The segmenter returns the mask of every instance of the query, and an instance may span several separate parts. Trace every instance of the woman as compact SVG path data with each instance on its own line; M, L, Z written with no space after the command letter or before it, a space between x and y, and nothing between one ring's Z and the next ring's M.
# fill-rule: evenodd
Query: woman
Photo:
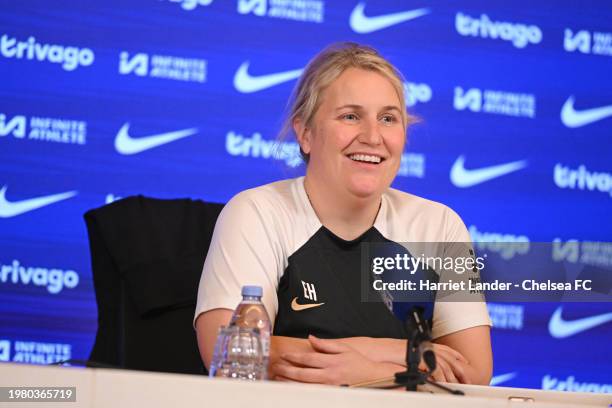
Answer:
M217 223L200 284L195 322L201 354L206 365L210 363L218 327L227 324L234 308L239 302L241 285L254 284L264 287L263 301L274 325L271 352L271 376L283 380L336 384L349 384L390 375L405 368L406 333L403 324L392 315L383 303L362 302L360 295L360 243L368 242L469 242L469 234L459 217L446 206L389 188L399 168L410 118L406 112L402 80L398 71L372 48L346 42L326 48L310 62L298 83L292 108L285 127L294 131L307 164L306 177L277 182L240 193L227 204ZM434 350L439 364L432 378L440 381L489 384L492 362L489 329L490 323L484 302L471 302L436 302L433 319Z

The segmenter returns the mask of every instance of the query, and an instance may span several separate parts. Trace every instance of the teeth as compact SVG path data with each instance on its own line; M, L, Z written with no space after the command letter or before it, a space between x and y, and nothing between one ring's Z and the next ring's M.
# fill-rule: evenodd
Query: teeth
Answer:
M354 154L349 156L349 158L355 161L359 161L375 163L379 163L381 162L381 158L377 156L372 155L358 154Z

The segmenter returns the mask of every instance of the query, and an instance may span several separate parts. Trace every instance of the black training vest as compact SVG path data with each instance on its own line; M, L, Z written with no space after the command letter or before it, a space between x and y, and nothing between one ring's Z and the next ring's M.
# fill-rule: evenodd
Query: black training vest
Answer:
M408 338L403 322L396 318L383 301L381 296L366 284L366 288L381 300L376 302L362 302L361 242L390 242L373 227L354 240L348 241L339 238L325 227L321 227L308 241L288 258L288 265L280 280L277 292L278 308L273 335L304 338L310 334L323 338L338 338L362 336L381 338Z

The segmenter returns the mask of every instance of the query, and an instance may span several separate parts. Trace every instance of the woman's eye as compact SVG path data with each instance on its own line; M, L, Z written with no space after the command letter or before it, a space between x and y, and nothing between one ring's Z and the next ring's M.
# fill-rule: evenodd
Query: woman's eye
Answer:
M345 114L341 117L344 119L348 119L346 120L352 121L357 120L357 115L356 115L352 113L347 113L349 114Z
M384 123L388 124L392 124L392 123L396 122L396 118L392 115L386 115L381 118L381 119Z

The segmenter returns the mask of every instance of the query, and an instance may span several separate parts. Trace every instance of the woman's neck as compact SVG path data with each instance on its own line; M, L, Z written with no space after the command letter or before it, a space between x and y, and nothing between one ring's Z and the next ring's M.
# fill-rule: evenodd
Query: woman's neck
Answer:
M329 184L323 183L315 183L306 175L304 182L304 188L312 206L319 220L323 225L337 236L345 240L352 240L360 236L373 225L379 210L381 203L381 197L374 197L362 198L350 195L351 193L333 190Z

